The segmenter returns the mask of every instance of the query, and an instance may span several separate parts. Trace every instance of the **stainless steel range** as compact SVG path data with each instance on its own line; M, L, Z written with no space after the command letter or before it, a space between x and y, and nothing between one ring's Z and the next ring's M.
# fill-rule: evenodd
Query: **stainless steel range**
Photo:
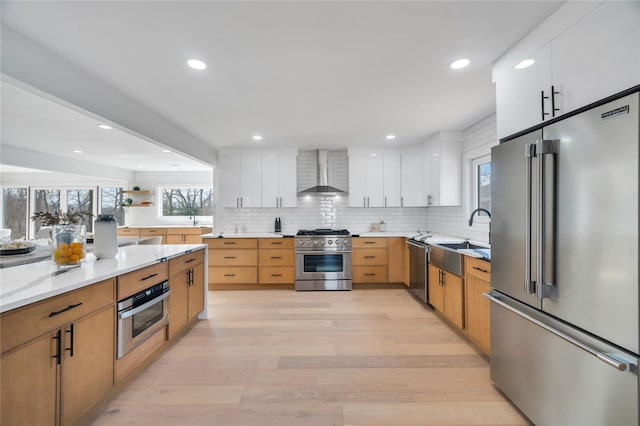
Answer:
M352 245L351 236L348 230L317 229L313 230L300 230L295 238L295 287L296 291L320 290L352 290Z

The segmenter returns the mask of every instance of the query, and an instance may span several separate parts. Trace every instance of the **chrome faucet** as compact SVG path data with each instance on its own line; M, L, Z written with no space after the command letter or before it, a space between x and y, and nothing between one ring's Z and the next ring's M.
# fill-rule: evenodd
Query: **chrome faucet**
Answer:
M197 222L196 220L196 216L195 215L191 215L190 214L189 219L192 220L192 225L195 226L196 226Z
M490 219L491 219L491 213L487 210L483 208L476 208L471 214L468 223L470 227L473 225L473 221L475 213L485 212ZM491 222L489 222L489 245L491 242Z

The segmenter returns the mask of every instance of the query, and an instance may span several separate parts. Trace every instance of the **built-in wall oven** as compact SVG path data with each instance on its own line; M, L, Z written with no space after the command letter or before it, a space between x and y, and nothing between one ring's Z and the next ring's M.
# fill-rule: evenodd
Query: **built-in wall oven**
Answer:
M169 322L169 306L167 298L171 292L168 281L163 281L125 299L118 302L117 308L118 312L118 319L117 328L118 332L117 343L117 359L121 358L154 334Z
M428 271L429 249L429 245L415 239L410 239L406 241L409 251L409 268L410 288L411 292L421 300L426 303L428 302Z
M300 230L295 238L295 287L296 291L317 290L352 290L352 250L351 237L348 230L318 229L314 230Z

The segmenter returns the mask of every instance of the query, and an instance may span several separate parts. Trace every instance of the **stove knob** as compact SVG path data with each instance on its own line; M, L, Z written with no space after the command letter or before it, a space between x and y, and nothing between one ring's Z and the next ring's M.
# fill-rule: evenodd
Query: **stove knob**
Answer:
M334 244L333 243L333 239L332 241L331 239L326 242L330 245ZM336 240L336 244L338 244L338 240Z
M318 240L314 240L313 243L314 246L316 246L320 243L319 242Z

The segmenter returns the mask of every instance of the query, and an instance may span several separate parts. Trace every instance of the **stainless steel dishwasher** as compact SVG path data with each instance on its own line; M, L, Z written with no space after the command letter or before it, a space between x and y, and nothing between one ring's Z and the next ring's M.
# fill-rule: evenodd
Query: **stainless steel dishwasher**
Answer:
M428 264L429 246L423 242L412 239L408 239L406 243L409 249L409 254L410 290L420 299L426 304L428 300Z

